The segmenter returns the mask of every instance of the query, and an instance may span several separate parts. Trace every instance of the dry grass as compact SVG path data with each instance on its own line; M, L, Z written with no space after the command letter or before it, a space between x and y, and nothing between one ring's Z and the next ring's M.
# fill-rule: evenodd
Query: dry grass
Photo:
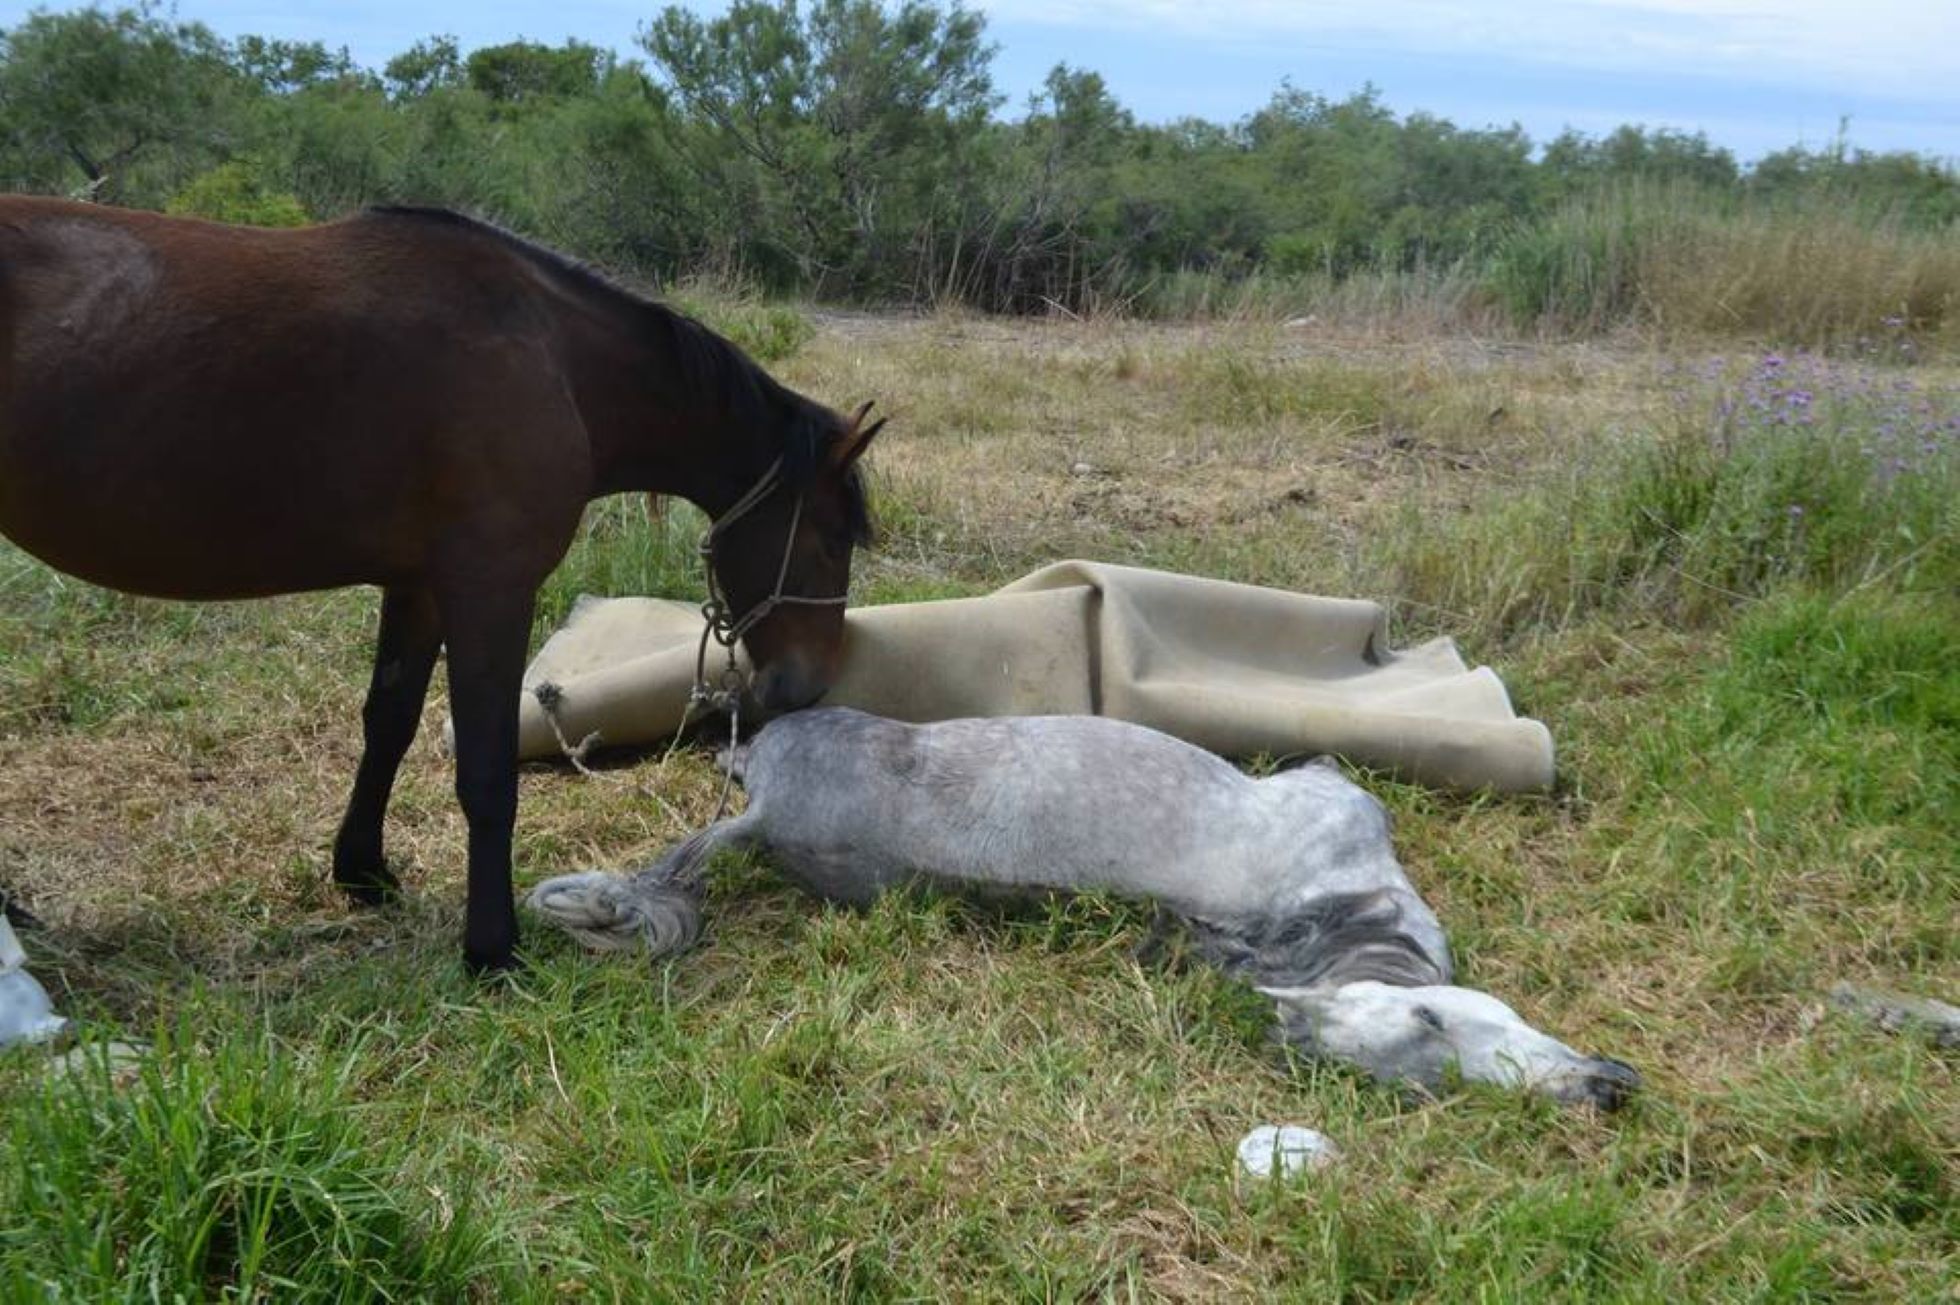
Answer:
M1878 345L1897 338L1908 322L1923 330L1951 332L1960 313L1960 244L1950 232L1914 232L1855 211L1807 214L1800 223L1771 214L1753 214L1726 221L1703 219L1677 239L1642 250L1644 294L1654 325L1675 334L1707 332L1766 334L1801 342Z
M899 563L953 577L1004 577L1021 566L1073 553L1188 567L1192 548L1230 547L1229 534L1247 546L1229 562L1238 579L1348 593L1374 579L1358 572L1363 536L1413 499L1442 511L1460 511L1493 486L1527 482L1537 469L1654 416L1667 401L1653 358L1590 344L1546 345L1342 334L1314 327L928 320L909 323L841 316L786 368L794 380L844 398L877 395L897 434L879 453L876 472L890 484L892 538L877 565Z

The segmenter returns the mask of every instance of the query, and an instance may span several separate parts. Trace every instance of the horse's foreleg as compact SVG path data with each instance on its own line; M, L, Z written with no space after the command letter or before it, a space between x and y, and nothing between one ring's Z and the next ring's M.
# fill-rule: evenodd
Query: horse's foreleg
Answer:
M440 620L432 596L425 590L396 588L384 592L374 669L363 712L364 749L349 803L334 844L333 879L351 898L365 905L377 905L397 890L399 881L386 866L383 849L383 822L398 768L417 732L428 683L441 642Z
M511 850L517 799L516 771L520 684L533 607L532 593L470 592L440 599L449 660L450 693L455 732L457 793L468 824L468 880L464 948L465 963L476 974L511 968L519 934L512 895Z

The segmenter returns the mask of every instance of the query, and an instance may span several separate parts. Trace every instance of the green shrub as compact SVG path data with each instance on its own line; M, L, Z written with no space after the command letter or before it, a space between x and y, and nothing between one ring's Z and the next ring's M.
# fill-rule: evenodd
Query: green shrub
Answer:
M687 289L666 301L735 343L755 361L768 365L791 357L815 334L815 326L801 313L787 306L760 303L744 296Z
M220 222L261 227L295 227L307 224L310 217L294 195L270 191L262 183L254 166L247 161L232 160L198 176L166 202L166 211L174 215L198 217Z

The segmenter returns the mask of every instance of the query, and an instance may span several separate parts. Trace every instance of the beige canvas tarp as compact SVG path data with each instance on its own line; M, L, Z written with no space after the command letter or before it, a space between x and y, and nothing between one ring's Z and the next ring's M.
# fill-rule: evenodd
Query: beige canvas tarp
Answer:
M1395 653L1387 647L1385 611L1372 602L1320 597L1114 565L1074 561L1053 564L984 597L849 610L843 673L824 701L915 722L970 716L1100 714L1148 725L1231 757L1331 753L1430 785L1457 789L1542 790L1554 781L1553 747L1544 725L1515 715L1502 682L1489 668L1467 668L1447 638ZM526 672L520 749L525 758L548 757L596 732L607 745L647 745L667 738L680 726L694 672L701 617L692 605L663 599L583 599ZM556 730L536 691L552 684ZM723 654L711 647L711 673Z

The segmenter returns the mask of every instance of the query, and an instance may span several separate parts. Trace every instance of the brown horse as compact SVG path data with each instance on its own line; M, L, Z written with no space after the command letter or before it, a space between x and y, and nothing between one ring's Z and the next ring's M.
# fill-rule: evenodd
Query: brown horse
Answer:
M476 971L509 967L517 937L510 869L519 686L537 587L564 554L589 499L618 491L659 491L686 497L713 516L743 505L717 534L715 573L758 671L754 694L765 711L814 702L835 676L852 551L870 529L856 461L876 431L780 386L725 339L549 251L447 211L386 209L294 232L237 228L47 199L0 196L0 532L54 566L99 585L159 597L214 601L369 583L384 590L377 654L364 712L365 749L332 854L335 881L360 902L377 903L397 886L383 859L382 820L398 765L415 734L435 656L447 648L456 748L456 790L470 829L464 960Z

